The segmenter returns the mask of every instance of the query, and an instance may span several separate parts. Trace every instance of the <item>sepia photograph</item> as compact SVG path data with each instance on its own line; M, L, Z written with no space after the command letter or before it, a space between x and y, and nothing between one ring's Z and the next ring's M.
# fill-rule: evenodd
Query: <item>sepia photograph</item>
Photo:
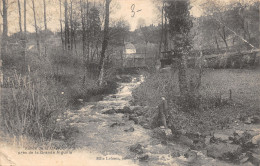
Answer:
M0 0L0 166L260 166L260 25L259 0Z

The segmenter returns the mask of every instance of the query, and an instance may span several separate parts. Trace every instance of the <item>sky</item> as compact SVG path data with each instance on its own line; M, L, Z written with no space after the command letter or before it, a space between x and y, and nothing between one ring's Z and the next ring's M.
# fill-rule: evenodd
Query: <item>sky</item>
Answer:
M122 18L128 21L130 25L130 30L134 30L141 23L147 25L153 24L156 25L159 21L158 16L159 12L156 5L152 2L157 0L112 0L110 7L111 7L111 14L110 16L111 20L116 20ZM54 31L59 31L60 26L59 21L59 0L46 0L48 4L47 8L47 12L48 28ZM17 32L19 30L18 21L18 15L17 0L8 0L16 3L11 4L9 10L9 33ZM195 17L200 17L203 13L203 9L201 5L206 2L209 2L209 0L190 0L191 6L193 6L190 11L191 15ZM42 0L35 0L38 23L42 29L43 27L43 7ZM28 10L27 15L27 27L28 31L34 31L33 23L33 15L31 6L31 1L27 1L28 5L27 10ZM231 1L239 1L237 0L210 0L217 4L223 3L227 3ZM89 0L90 2L93 1L105 1L103 0ZM22 5L24 0L20 0ZM242 1L251 1L249 0L239 0ZM0 19L0 23L3 21ZM73 0L74 2L77 0ZM23 7L22 12L23 14Z
M137 26L139 21L141 20L145 20L145 24L147 25L154 24L158 24L159 21L158 16L159 12L152 0L118 0L115 2L119 3L119 8L117 12L112 14L112 18L118 18L122 17L126 19L130 24L131 26L130 30L134 30ZM193 3L193 7L190 12L193 16L197 17L201 16L202 12L201 10L202 10L197 4L201 4L199 2L203 0L191 0L193 1L197 1L196 7ZM131 11L133 7L135 12L135 13Z

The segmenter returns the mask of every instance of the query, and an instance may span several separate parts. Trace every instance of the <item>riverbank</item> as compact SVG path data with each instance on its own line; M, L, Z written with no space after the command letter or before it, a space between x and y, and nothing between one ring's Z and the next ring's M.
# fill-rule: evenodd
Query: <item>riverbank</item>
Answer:
M133 105L143 105L140 112L143 113L138 116L146 117L147 128L153 128L163 140L178 142L188 145L193 150L205 151L204 155L236 164L248 164L259 165L259 147L258 143L252 143L253 138L260 134L259 127L260 118L259 109L259 71L253 70L209 70L204 72L200 92L202 103L198 109L194 109L190 112L181 112L176 105L176 97L178 97L178 83L176 80L177 74L167 73L158 73L147 78L145 82L136 89L133 93L134 98ZM171 117L171 121L169 125L174 126L171 136L166 136L164 131L159 128L154 128L153 122L161 120L156 116L159 112L155 108L162 96L166 97L169 103ZM231 100L229 97L229 92L231 88L232 93Z
M50 163L54 161L67 161L67 159L80 161L84 155L84 161L102 164L106 164L108 158L119 164L124 165L132 164L139 165L192 165L196 166L205 165L222 165L227 166L238 165L238 163L232 163L219 157L229 157L226 152L239 150L239 163L242 159L242 165L252 165L255 154L250 157L248 152L243 151L243 146L255 136L250 130L253 130L254 122L251 118L251 124L242 125L247 121L237 121L238 125L227 128L220 133L215 130L210 133L196 133L183 130L172 134L165 134L165 130L159 127L152 129L150 125L151 120L149 117L158 110L154 107L148 106L134 106L132 92L137 88L142 86L149 78L130 76L118 76L119 80L123 78L127 80L131 77L130 82L119 81L119 85L117 89L117 93L106 96L100 101L95 101L87 102L79 109L67 110L64 115L57 120L60 127L57 128L52 140L48 142L48 146L42 146L30 144L29 148L34 150L41 147L44 149L49 148L59 149L72 152L72 154L65 154L60 157L55 154L46 154L39 158L36 156L32 161L49 159ZM259 126L255 125L255 134L259 131ZM244 137L248 135L246 134L247 129L251 135L250 137ZM12 153L18 153L20 150L13 149ZM251 151L256 149L249 147L247 150ZM234 137L235 132L240 135ZM5 154L10 153L6 150ZM25 156L30 154L22 154ZM227 144L228 149L225 148Z

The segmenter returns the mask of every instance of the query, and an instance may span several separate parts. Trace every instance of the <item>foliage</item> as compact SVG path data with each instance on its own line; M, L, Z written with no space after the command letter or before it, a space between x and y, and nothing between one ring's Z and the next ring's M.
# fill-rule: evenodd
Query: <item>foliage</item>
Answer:
M237 49L245 49L252 48L247 42L251 44L255 47L259 47L259 39L255 36L259 36L259 2L249 3L235 2L225 6L219 6L212 2L212 4L205 5L204 10L206 14L195 20L197 36L194 41L196 41L198 45L197 48L200 47L205 48L211 47L219 49L220 48L225 47L229 50L231 46ZM248 42L243 41L245 40Z
M169 23L168 28L171 35L174 49L186 51L190 50L191 42L190 35L190 31L193 25L189 12L189 2L187 1L170 1L166 3L169 5L166 5L165 10L166 17L169 19Z
M89 18L89 27L88 29L90 36L88 36L88 39L91 40L97 40L97 37L100 35L101 31L101 24L99 10L94 6L90 9Z

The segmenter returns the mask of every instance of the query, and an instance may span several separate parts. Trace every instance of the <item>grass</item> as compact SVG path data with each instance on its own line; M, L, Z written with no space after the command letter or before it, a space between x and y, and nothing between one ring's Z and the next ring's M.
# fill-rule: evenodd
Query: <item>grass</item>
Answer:
M139 86L134 92L133 94L136 104L150 106L155 108L159 103L163 95L169 101L171 116L169 121L178 129L182 129L193 132L196 131L204 132L227 127L239 117L243 117L253 115L259 113L260 77L260 70L232 69L220 69L216 70L212 69L205 69L201 79L201 84L198 97L200 102L198 108L191 107L192 112L184 112L179 110L178 103L179 89L177 72L172 75L172 72L151 74L144 83ZM147 112L148 119L152 119L157 110L152 111ZM189 77L195 74L190 69L188 76L190 81L193 78ZM230 95L230 89L232 93L232 100L229 99Z
M92 96L108 94L116 91L117 85L114 80L116 72L116 70L110 66L106 66L105 81L107 83L102 86L98 86L97 81L98 75L99 73L94 69L98 68L96 63L87 66L84 62L84 57L77 55L73 55L69 52L63 51L54 47L49 47L46 55L38 56L35 50L28 50L25 62L17 50L9 49L9 54L3 58L4 80L4 85L2 86L1 125L6 135L9 135L19 142L21 138L28 137L28 140L33 140L37 143L42 144L51 140L57 136L57 128L62 127L61 131L68 133L73 130L65 126L61 126L57 123L57 119L62 116L66 109L75 108L74 106L79 104L77 99L82 99L86 101L90 100Z
M56 120L63 110L66 104L60 94L55 93L53 87L48 87L45 81L33 82L30 73L26 76L15 73L13 79L6 82L9 88L4 88L3 91L4 96L2 96L2 109L1 113L2 117L2 122L7 132L12 135L17 137L26 136L32 137L42 142L46 139L51 139L54 132L56 128Z

